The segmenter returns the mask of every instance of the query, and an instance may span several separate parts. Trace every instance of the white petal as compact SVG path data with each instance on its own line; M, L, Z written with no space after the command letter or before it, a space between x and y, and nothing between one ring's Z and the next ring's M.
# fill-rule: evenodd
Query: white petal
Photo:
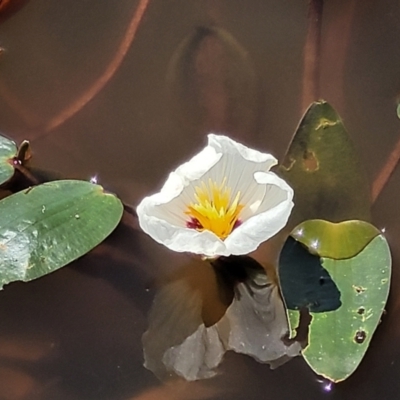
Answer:
M272 166L277 164L276 158L269 154L266 154L246 147L241 144L234 141L227 137L208 134L209 145L214 147L216 151L222 151L223 155L217 164L208 171L202 178L206 181L210 178L215 182L219 183L226 179L226 186L230 188L233 198L239 191L241 194L240 202L247 205L252 197L261 198L265 192L265 187L261 185L257 185L254 176L255 172L267 172Z
M192 158L192 159L178 167L175 172L176 174L180 176L186 184L192 181L196 180L200 178L212 167L219 161L222 155L221 153L216 151L212 146L206 146L206 147Z
M159 193L151 196L155 205L165 204L181 194L184 188L191 183L191 181L199 179L217 163L223 155L218 153L211 147L207 146L189 161L183 164L170 174L167 180Z
M247 254L253 251L263 242L271 238L285 226L290 215L293 205L293 191L286 183L286 182L271 172L266 173L256 173L255 178L258 183L267 185L267 189L264 198L259 207L258 213L251 217L234 230L229 237L225 240L225 244L229 252L234 255ZM268 195L270 191L274 192L273 196Z
M210 134L208 138L208 145L188 162L183 164L171 173L160 192L142 200L137 208L137 212L141 228L155 240L173 250L180 252L190 252L211 257L220 255L224 256L246 254L256 249L260 243L270 238L286 225L292 206L293 191L282 179L267 171L278 162L272 155L259 152L235 142L227 137ZM190 203L194 202L195 186L202 181L206 182L211 179L220 185L226 177L226 186L231 188L233 198L240 191L240 202L245 205L241 216L242 224L236 228L224 242L210 231L199 232L186 226L188 219L186 212Z
M137 212L141 228L156 241L164 245L174 251L181 252L188 252L213 257L219 255L230 255L224 242L211 232L207 231L199 232L197 230L175 225L169 222L164 218L155 216L156 212L154 204L152 204L152 196L144 199L137 208Z
M185 212L188 204L183 201L180 196L186 187L191 185L191 182L200 178L219 161L222 155L217 153L212 147L208 146L189 161L183 164L170 174L160 192L143 199L137 208L137 212L141 228L155 240L160 243L175 251L182 252L190 252L210 256L214 256L218 254L226 254L226 247L222 241L214 234L206 231L201 233L185 227Z
M214 148L217 152L234 155L239 155L248 161L259 163L267 163L266 170L269 170L273 166L277 164L277 159L270 154L257 151L258 150L251 149L239 143L234 141L228 137L220 135L210 134L208 136L208 145Z

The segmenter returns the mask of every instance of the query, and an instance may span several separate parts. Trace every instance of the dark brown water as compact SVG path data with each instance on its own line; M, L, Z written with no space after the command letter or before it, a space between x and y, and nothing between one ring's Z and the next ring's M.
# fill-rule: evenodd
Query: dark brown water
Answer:
M6 50L0 56L0 131L18 140L31 139L37 166L60 171L66 176L87 179L96 174L102 185L118 194L125 203L136 204L146 194L156 191L169 172L201 148L209 131L225 133L250 145L282 157L300 118L303 62L302 54L307 28L307 2L295 0L225 1L150 0L141 24L121 66L103 89L68 119L61 111L70 108L104 72L115 55L139 1L100 2L95 0L59 2L47 0L31 0L0 25L0 46ZM399 298L400 219L398 210L400 169L396 171L373 207L375 225L386 228L394 259L392 291L386 314L360 367L349 379L326 394L317 378L300 357L273 371L246 356L227 353L216 378L192 383L174 381L165 386L143 366L142 334L147 328L147 317L155 291L153 283L156 278L184 264L182 257L172 254L133 229L129 217L103 245L76 263L30 284L13 283L0 293L0 400L261 399L376 399L397 398L400 389ZM396 116L396 99L400 91L400 4L391 0L345 0L326 3L323 17L321 95L338 109L357 147L371 181L376 176L399 137L400 123Z

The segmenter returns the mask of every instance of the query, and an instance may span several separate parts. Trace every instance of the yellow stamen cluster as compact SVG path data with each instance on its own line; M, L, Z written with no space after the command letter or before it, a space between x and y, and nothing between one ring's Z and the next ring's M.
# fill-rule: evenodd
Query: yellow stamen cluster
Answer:
M240 196L240 190L231 202L231 189L226 186L226 177L218 187L217 183L209 179L208 184L201 182L201 185L195 187L195 197L198 203L191 203L185 213L190 216L192 220L187 225L200 231L207 230L211 231L221 239L225 239L233 230L239 221L239 215L244 206L239 204Z

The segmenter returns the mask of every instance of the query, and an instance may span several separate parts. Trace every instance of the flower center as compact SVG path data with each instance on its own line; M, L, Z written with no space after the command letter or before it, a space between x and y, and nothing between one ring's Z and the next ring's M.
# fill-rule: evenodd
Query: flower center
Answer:
M191 218L187 223L187 227L200 231L207 230L211 231L221 239L225 239L241 222L238 216L245 205L239 204L240 196L240 191L238 191L232 202L231 189L226 186L226 177L218 187L217 183L209 179L208 184L201 182L201 185L195 187L195 193L196 203L191 203L185 213Z

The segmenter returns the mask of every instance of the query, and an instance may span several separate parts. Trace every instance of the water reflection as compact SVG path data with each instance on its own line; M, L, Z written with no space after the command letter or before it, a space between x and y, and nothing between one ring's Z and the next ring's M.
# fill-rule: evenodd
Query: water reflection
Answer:
M97 171L107 188L115 190L125 201L133 203L156 188L170 170L204 143L197 125L190 128L170 116L170 98L164 94L166 68L182 39L191 35L199 25L210 26L214 23L232 35L251 57L256 75L262 77L263 97L260 105L262 117L254 131L242 132L248 143L282 156L300 117L299 103L302 57L306 26L307 2L255 1L251 8L243 1L198 1L177 0L151 2L144 24L123 65L107 88L77 116L34 143L35 158L41 167L59 170L70 176L87 178ZM0 294L1 336L15 338L24 333L24 344L37 335L61 344L57 359L44 365L37 361L25 364L25 372L15 381L5 372L0 380L1 396L6 397L6 383L16 391L8 396L15 400L26 376L39 375L24 395L27 400L172 399L212 398L217 399L326 399L313 373L299 356L275 371L248 358L228 352L219 368L226 372L211 380L160 386L152 373L142 368L143 356L139 338L147 328L143 317L151 304L151 294L144 290L146 280L178 265L171 255L159 254L156 264L143 259L137 243L125 229L119 229L95 255L28 285L12 284ZM118 2L37 0L25 2L25 6L0 26L1 44L8 50L1 57L2 81L7 82L11 94L29 107L18 115L2 95L0 108L1 130L18 140L35 138L42 130L32 128L53 117L100 75L112 55L139 1L123 0ZM323 51L322 96L333 103L343 117L372 178L378 172L397 139L399 122L395 114L395 98L399 90L399 11L396 2L385 0L378 3L355 0L325 1ZM399 169L374 206L374 221L377 226L386 226L394 257L392 297L366 357L351 379L337 385L331 394L339 400L397 398L399 391L399 346L400 278L397 267L400 259L398 240L400 222L397 216L400 173ZM228 304L213 299L201 317L210 316L207 326L227 310ZM223 122L217 127L230 128L234 113L225 114L219 109L210 111L208 121ZM203 42L203 49L219 49L215 35ZM8 367L10 360L1 356L0 367L21 370L21 366ZM230 90L220 90L218 98L229 102ZM60 380L55 389L45 385L55 378ZM246 128L255 119L239 120ZM220 86L208 87L208 98ZM154 246L144 250L153 256ZM206 15L214 9L212 22ZM38 387L48 387L44 394Z
M14 13L18 11L28 0L4 0L0 1L0 22L1 22L9 17Z
M55 380L49 380L43 381L40 376L41 374L41 365L54 358L58 353L57 345L49 338L35 338L23 334L16 336L0 334L0 377L1 399L7 400L38 399L41 397L32 396L42 394L44 389L54 384Z
M266 274L265 269L253 259L247 256L220 257L210 263L193 260L165 279L158 288L149 317L149 327L143 336L145 366L152 371L161 379L177 375L191 381L215 376L218 372L217 367L222 362L225 352L230 350L250 356L262 363L267 363L276 368L300 353L301 346L298 342L285 340L288 334L286 315L277 284L272 273Z

